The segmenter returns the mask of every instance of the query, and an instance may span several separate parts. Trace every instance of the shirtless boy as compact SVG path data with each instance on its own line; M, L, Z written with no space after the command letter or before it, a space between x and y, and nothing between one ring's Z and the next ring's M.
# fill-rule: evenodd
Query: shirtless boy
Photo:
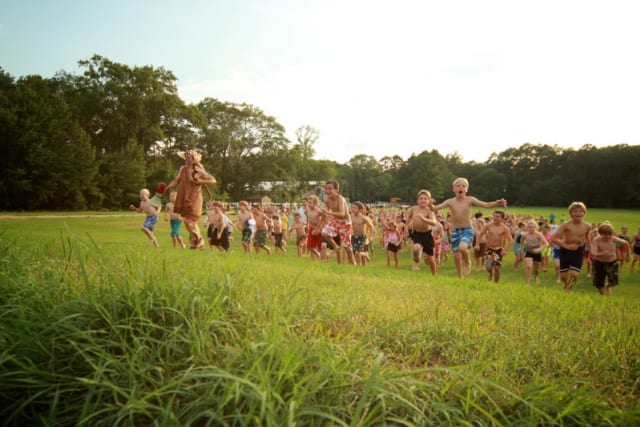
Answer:
M365 224L373 228L373 222L369 217L365 215L366 209L365 205L361 202L358 201L353 203L351 215L352 225L352 251L355 257L356 265L364 266L370 260L367 248L364 246L368 236L365 229Z
M132 204L130 205L130 209L139 212L146 213L146 218L144 222L140 227L142 232L149 238L150 242L153 246L158 247L159 245L153 232L156 222L157 224L160 208L150 204L150 192L146 188L141 190L139 195L140 199L140 203L139 208Z
M348 204L345 198L339 194L339 184L337 180L328 180L325 186L325 207L320 207L321 211L327 219L322 231L323 238L326 239L336 253L338 263L341 264L343 260L341 250L343 247L350 264L355 265L355 261L351 245L352 226L350 213ZM340 247L334 239L336 236L340 239Z
M289 234L295 232L297 252L299 258L304 255L305 251L304 251L306 243L306 225L302 218L301 212L296 211L293 215L293 222L288 230Z
M487 224L479 231L476 241L476 247L479 248L481 239L486 236L485 266L488 273L488 280L498 283L500 279L502 260L504 255L509 251L513 241L513 237L510 228L504 223L505 215L504 211L500 210L496 210L492 216L492 221ZM507 246L505 248L505 242L507 242Z
M260 206L254 205L251 210L253 216L256 224L256 228L254 238L254 247L257 254L261 249L266 251L269 255L271 252L271 248L267 245L268 233L272 225L272 221L270 217L262 210Z
M609 222L604 222L598 226L598 235L592 239L590 246L590 251L592 259L592 280L593 284L602 295L611 295L611 287L615 286L619 284L619 276L620 264L618 258L619 245L623 245L630 249L630 242L623 238L615 236L613 227Z
M590 233L591 225L583 221L586 214L586 207L584 203L580 202L574 202L570 204L568 209L571 220L562 223L552 237L552 243L557 245L560 249L560 278L564 285L564 291L571 291L576 284L582 267L585 245L590 247Z
M459 278L463 278L469 274L471 266L470 259L469 248L473 241L474 231L472 225L472 206L478 206L485 208L493 208L499 206L507 207L507 201L503 198L490 202L481 201L475 197L467 195L469 187L469 181L465 178L456 178L452 185L455 197L450 198L435 206L430 205L431 210L438 211L447 206L451 215L452 226L451 231L451 247L454 257L457 273Z
M248 208L248 204L245 200L238 202L239 210L237 214L236 224L238 229L241 231L241 240L243 248L246 253L251 253L251 240L253 232L250 221L253 220L253 216L251 212Z
M319 260L321 255L322 237L322 229L324 222L324 216L320 208L320 201L318 197L314 195L308 196L307 204L307 208L305 212L307 220L307 235L306 246L311 256L311 260Z
M434 240L432 231L438 224L435 214L429 207L431 200L431 195L428 190L422 189L417 193L417 205L410 208L407 215L407 224L412 242L413 270L417 272L420 268L421 253L424 254L425 261L430 267L432 275L436 275L437 271L437 264L434 255Z

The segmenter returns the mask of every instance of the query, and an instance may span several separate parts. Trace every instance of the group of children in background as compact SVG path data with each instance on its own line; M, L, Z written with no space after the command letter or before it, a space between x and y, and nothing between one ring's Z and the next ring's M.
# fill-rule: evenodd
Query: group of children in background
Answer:
M629 236L627 226L617 236L611 223L591 224L584 221L587 209L582 202L574 202L568 208L570 219L556 226L554 214L547 218L515 217L498 208L488 218L479 212L473 213L473 207L490 208L507 207L505 199L486 202L468 195L469 182L462 177L453 182L453 197L436 204L428 190L419 190L415 205L399 212L382 210L374 212L361 202L348 203L339 193L339 183L334 180L326 182L324 202L314 195L304 199L300 208L292 211L271 207L251 206L245 201L239 202L236 221L232 221L225 213L222 202L208 201L204 223L212 250L229 251L233 229L240 231L243 250L247 253L264 251L269 254L273 251L286 253L289 235L295 236L298 257L308 256L313 260L326 260L333 251L338 262L363 266L370 262L377 233L386 253L387 266L399 268L398 254L404 246L410 247L414 270L419 270L422 260L433 275L437 275L439 264L448 260L451 249L459 279L468 276L475 265L476 271L487 270L489 281L499 283L504 256L511 251L515 254L514 269L523 264L526 284L539 283L540 270L546 271L552 258L557 280L568 291L573 290L585 260L588 274L600 294L609 295L612 287L619 283L619 272L627 262L632 270L637 262L640 269L640 229L635 236ZM159 245L153 231L160 213L160 207L151 205L147 189L140 191L140 205L130 209L147 214L141 229L155 247ZM172 192L165 211L165 221L170 221L173 247L186 248L180 234L181 218L172 211L176 193ZM449 209L446 217L440 212L445 208Z

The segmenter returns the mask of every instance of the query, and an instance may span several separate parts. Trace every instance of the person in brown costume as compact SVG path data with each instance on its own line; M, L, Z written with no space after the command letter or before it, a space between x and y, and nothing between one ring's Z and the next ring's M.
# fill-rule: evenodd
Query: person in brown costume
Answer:
M203 203L202 186L216 183L216 179L205 170L201 163L201 154L193 150L188 150L183 152L177 152L178 156L184 159L185 163L180 169L175 179L167 185L165 192L175 187L179 187L174 207L174 212L179 214L183 219L185 227L189 233L190 249L204 249L204 242L199 227L199 220L202 214Z

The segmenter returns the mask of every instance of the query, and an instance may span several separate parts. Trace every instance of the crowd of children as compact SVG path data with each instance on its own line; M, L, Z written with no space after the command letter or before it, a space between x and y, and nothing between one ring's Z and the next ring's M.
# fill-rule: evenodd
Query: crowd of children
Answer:
M553 214L548 218L527 216L519 217L506 213L507 201L503 199L487 202L468 195L469 182L461 177L453 182L453 197L436 204L428 190L419 190L415 205L406 209L374 210L359 201L349 204L340 193L339 182L332 180L327 182L325 188L326 196L322 202L315 194L304 199L299 209L270 206L250 205L245 201L239 201L235 222L225 214L223 203L208 201L204 223L211 250L229 251L233 229L240 231L243 252L287 253L287 242L294 240L298 257L308 257L312 260L328 260L333 254L338 263L364 266L370 263L376 241L385 249L387 267L399 267L399 253L405 246L410 249L413 270L418 271L423 261L432 275L437 275L439 267L452 253L458 277L462 279L471 274L474 265L477 271L486 270L489 281L499 283L504 257L509 253L514 253L513 270L524 264L524 282L528 285L539 283L541 271L546 272L552 261L556 279L569 292L576 284L584 263L593 284L602 295L610 295L612 287L619 283L619 272L627 262L632 270L637 263L640 269L640 231L631 237L626 226L617 235L611 223L589 224L584 220L587 209L582 202L573 202L568 209L570 219L557 225ZM153 231L160 209L149 204L149 190L141 190L139 207L130 208L148 215L141 228L154 246L159 246ZM173 247L186 247L180 236L181 217L173 212L174 192L166 206L165 221L170 219ZM474 206L495 209L489 217L473 210Z

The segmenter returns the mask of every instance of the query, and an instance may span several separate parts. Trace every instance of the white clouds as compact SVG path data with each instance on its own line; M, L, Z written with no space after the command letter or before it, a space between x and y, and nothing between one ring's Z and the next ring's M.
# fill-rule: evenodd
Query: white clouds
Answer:
M640 143L640 131L637 125L640 63L634 49L640 33L634 22L635 3L624 2L556 2L436 2L403 0L395 2L353 1L307 1L289 12L290 45L276 46L287 51L287 62L264 63L240 70L231 64L222 79L181 86L180 93L191 102L208 96L255 104L284 124L292 137L296 128L306 123L319 129L318 156L345 162L355 154L370 154L376 157L398 154L406 158L411 153L434 148L445 154L458 150L466 160L485 161L490 153L529 142L579 147L584 144ZM273 36L281 44L283 38Z
M319 128L318 156L344 162L357 154L408 156L434 147L444 155L457 150L468 160L484 161L491 153L528 142L578 147L589 142L597 145L640 144L640 78L640 55L636 54L640 31L637 21L640 4L634 0L540 0L533 2L506 0L393 0L240 0L232 2L194 1L182 6L165 0L157 7L117 0L107 8L84 2L82 7L46 2L37 10L10 3L0 19L1 53L8 73L50 75L96 53L129 65L152 64L175 72L181 98L194 103L208 97L253 104L282 123L293 141L295 129L306 124Z

